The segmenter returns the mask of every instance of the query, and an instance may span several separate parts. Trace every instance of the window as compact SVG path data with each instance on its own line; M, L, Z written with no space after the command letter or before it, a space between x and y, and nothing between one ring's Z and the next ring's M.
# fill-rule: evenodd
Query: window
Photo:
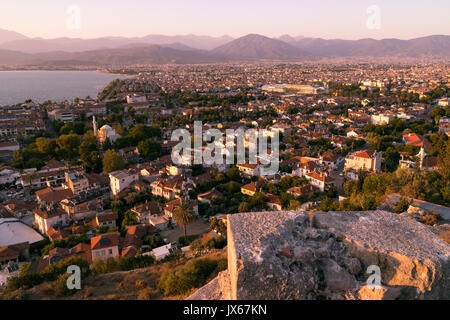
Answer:
M114 250L110 249L108 251L111 256L113 252L113 251Z

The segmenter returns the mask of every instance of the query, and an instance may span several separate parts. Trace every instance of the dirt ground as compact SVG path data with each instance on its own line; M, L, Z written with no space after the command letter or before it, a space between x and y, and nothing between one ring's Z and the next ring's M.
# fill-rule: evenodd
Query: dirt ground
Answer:
M205 221L202 219L197 219L191 224L187 226L187 234L189 235L198 234L202 235L208 232L209 230L209 224ZM166 230L160 233L163 238L166 238L171 242L177 241L179 237L184 235L184 230L182 227L176 226L175 229L171 230Z

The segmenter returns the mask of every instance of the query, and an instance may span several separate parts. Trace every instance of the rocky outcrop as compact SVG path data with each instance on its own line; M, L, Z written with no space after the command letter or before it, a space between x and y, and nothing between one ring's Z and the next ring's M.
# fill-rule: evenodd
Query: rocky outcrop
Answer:
M302 211L285 211L236 214L228 216L228 272L210 286L220 286L212 291L220 294L209 294L201 288L193 298L203 299L209 297L215 299L321 299L450 299L450 245L437 237L428 227L408 218L384 211L356 212L336 212L309 214ZM380 271L380 284L374 287L367 283L368 277L372 275L366 273L370 266Z

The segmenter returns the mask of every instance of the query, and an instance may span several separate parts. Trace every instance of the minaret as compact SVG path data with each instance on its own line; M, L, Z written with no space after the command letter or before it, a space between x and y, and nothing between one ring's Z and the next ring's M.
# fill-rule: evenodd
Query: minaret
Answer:
M97 124L95 116L93 116L93 121L92 119L94 135L97 136L98 132Z
M426 154L424 149L423 146L420 150L419 154L417 156L419 157L420 161L420 169L423 170L423 165Z

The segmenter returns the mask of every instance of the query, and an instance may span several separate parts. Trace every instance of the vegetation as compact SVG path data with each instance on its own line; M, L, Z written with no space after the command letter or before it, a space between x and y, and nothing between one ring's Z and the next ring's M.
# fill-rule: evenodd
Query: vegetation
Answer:
M162 274L158 283L158 287L165 296L169 296L184 295L194 288L198 288L204 285L214 271L218 271L217 268L219 264L218 261L209 259L198 259L189 261L179 270L167 270Z
M184 203L179 206L175 208L173 213L173 217L175 221L178 225L182 226L184 230L184 235L186 239L187 233L187 227L188 225L193 223L194 222L196 217L195 214L188 203Z

